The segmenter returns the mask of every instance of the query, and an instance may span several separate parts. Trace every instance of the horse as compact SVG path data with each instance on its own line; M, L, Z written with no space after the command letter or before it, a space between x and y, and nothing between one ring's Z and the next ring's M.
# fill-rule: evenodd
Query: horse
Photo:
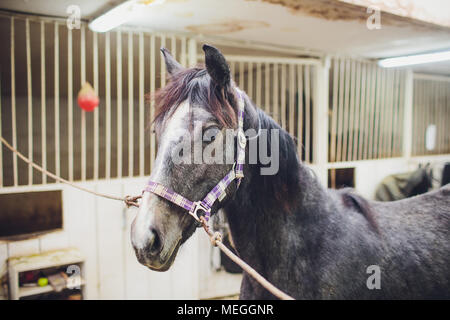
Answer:
M241 91L245 114L243 121L247 142L252 139L260 142L260 146L270 149L272 144L277 144L279 166L276 174L261 174L266 165L258 152L255 163L249 161L249 143L245 148L246 156L243 170L244 178L231 182L226 188L226 196L211 207L211 215L222 209L227 218L235 248L239 256L279 289L297 299L450 299L450 184L438 190L411 198L392 202L378 202L365 199L352 189L333 190L323 187L313 172L299 159L295 140L268 115L255 105L245 93ZM158 151L150 179L193 201L201 199L229 172L234 169L233 163L175 162L172 157L180 152L187 160L194 157L192 149L176 151L179 144L189 136L189 142L203 150L214 146L216 151L230 152L237 148L238 135L232 136L234 143L224 144L226 130L238 128L239 90L232 79L229 66L224 56L217 48L204 44L205 67L184 68L173 58L168 50L161 48L170 81L154 95L155 109L154 127ZM144 192L139 210L131 226L131 241L138 261L153 271L166 271L172 265L180 247L197 229L198 223L185 209L152 192ZM276 298L244 271L240 292L240 299L272 299ZM278 141L270 135L264 139L258 134L262 129L278 131Z

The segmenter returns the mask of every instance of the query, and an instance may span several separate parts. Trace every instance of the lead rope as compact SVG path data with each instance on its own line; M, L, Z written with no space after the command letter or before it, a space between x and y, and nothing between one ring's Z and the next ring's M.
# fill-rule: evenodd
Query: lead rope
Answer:
M282 300L294 300L294 298L285 293L276 287L267 280L254 269L246 263L236 255L227 247L222 243L222 235L218 232L213 233L209 228L205 219L202 215L200 218L199 218L203 228L210 238L212 245L217 247L233 261L240 266L243 270L257 281L261 285L267 290L271 293L278 298Z
M46 170L32 161L21 153L7 142L1 135L0 138L1 142L10 150L25 162L35 168L35 169L60 182L71 186L78 189L92 194L101 197L109 199L123 201L127 207L136 206L134 207L139 207L137 200L141 198L141 195L137 196L128 196L122 197L110 195L94 191L80 186L67 180L56 175Z
M245 272L251 276L265 288L275 296L282 300L294 300L293 298L277 288L268 281L255 270L237 256L222 243L221 239L222 235L218 232L214 233L210 230L204 217L201 215L200 220L203 228L210 238L212 245L217 247L233 261L241 267ZM113 200L123 201L127 207L139 207L138 200L142 197L141 195L135 196L129 196L121 197L102 193L91 190L80 186L56 175L46 170L29 159L12 146L0 135L1 142L11 151L28 164L37 170L58 181L85 192L101 197Z

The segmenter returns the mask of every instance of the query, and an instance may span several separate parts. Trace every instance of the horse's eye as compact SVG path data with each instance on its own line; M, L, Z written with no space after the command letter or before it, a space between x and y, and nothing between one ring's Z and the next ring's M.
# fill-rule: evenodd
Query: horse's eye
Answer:
M219 128L215 126L213 126L208 128L204 131L203 138L203 142L210 142L215 141L215 140L217 136L221 132Z

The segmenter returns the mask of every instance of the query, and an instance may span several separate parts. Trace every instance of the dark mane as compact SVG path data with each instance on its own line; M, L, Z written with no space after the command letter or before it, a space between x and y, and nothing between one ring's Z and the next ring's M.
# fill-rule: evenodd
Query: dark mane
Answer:
M156 110L155 115L154 122L161 122L171 109L175 106L175 108L188 98L190 105L196 104L205 107L218 121L223 127L235 127L236 121L237 100L234 93L230 88L225 89L221 89L214 83L205 68L196 67L194 68L184 69L171 76L167 85L156 92L154 97Z
M270 132L273 129L279 129L279 171L274 175L258 175L258 177L255 188L260 188L264 190L270 190L269 194L273 194L273 197L269 197L265 200L272 202L270 206L277 206L281 204L286 211L291 212L294 210L295 202L300 191L301 169L296 145L290 134L279 126L272 118L263 112L260 108L256 107L260 124L262 129L266 129ZM270 133L267 138L267 150L271 150L272 141ZM260 202L261 200L256 199L254 200ZM266 166L259 163L260 166ZM258 162L260 161L258 154ZM261 193L254 193L256 195Z

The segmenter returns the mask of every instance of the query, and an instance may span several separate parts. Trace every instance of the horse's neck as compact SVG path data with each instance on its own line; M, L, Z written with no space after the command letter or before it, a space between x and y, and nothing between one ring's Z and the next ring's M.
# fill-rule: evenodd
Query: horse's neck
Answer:
M328 207L330 203L327 192L320 184L313 174L311 170L298 161L295 151L296 146L286 132L282 131L280 135L280 157L278 174L274 176L261 176L259 165L247 165L244 170L245 176L241 186L234 198L225 209L236 248L240 255L256 266L261 271L275 269L283 255L289 255L288 249L298 250L305 245L304 237L306 233L310 243L316 242L321 236L319 232L312 234L310 230L317 230L317 225L321 221L325 222L330 211ZM265 118L262 129L270 126ZM313 220L316 225L313 229L308 229Z

